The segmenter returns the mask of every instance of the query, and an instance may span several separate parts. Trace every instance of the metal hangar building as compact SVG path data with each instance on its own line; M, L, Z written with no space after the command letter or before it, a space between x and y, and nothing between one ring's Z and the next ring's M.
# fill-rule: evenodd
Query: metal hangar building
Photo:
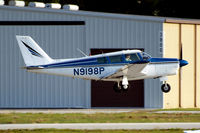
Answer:
M159 108L200 107L200 20L192 20L132 15L127 15L107 13L102 13L83 11L74 11L59 9L35 8L28 7L0 6L0 90L0 108L82 108L105 107L128 107L151 108ZM182 69L182 73L175 76L170 77L168 82L172 88L171 92L167 94L163 94L160 88L161 82L157 79L150 79L131 82L131 89L126 93L115 93L112 88L113 82L108 82L92 81L40 74L29 73L20 68L25 65L16 41L16 35L27 35L32 37L46 52L50 57L58 59L69 58L74 58L84 56L76 50L78 48L88 54L96 54L104 52L110 52L125 49L140 49L148 53L153 57L172 57L179 58L180 52L180 45L182 42L183 50L183 58L189 61L189 65Z

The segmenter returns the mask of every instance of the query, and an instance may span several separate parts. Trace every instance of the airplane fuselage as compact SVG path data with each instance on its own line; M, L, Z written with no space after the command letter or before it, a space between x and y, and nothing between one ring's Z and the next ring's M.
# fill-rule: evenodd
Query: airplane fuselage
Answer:
M122 75L126 75L129 81L130 80L136 80L150 78L157 78L165 76L174 75L176 74L179 67L179 60L174 58L153 58L143 59L141 54L143 53L139 52L131 52L131 49L130 51L116 52L116 54L105 54L79 58L71 60L68 60L56 61L52 63L38 66L37 67L33 66L27 67L29 72L42 73L56 75L71 77L75 78L79 78L91 80L115 81L123 80L122 79ZM132 61L125 61L125 55L127 55L128 54L137 54L138 58L138 60ZM113 63L110 58L116 57L116 59L118 55L121 60L117 60L117 58ZM116 71L120 70L122 71L110 77L108 76L118 72ZM100 61L104 59L107 61ZM140 71L139 73L136 71ZM134 67L131 66L133 65Z

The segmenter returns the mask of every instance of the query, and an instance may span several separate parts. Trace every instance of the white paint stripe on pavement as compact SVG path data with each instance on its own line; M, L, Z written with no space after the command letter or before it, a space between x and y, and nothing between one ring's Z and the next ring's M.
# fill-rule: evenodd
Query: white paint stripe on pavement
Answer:
M44 129L48 128L61 129L78 129L95 130L99 129L104 130L122 129L126 129L131 130L129 129L136 130L142 130L161 129L200 129L200 123L72 123L74 124L71 123L67 124L0 124L0 130L15 129Z
M175 113L179 113L182 114L180 113L191 114L200 114L200 111L158 111L154 113L160 113L160 114L164 113L171 114Z

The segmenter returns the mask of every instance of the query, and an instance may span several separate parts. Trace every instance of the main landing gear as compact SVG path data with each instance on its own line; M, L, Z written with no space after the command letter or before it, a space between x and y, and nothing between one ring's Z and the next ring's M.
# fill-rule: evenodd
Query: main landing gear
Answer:
M114 91L117 92L126 91L124 92L128 91L128 90L130 87L129 83L128 85L128 80L126 76L123 76L122 82L116 82L113 87Z
M118 82L116 82L113 87L114 91L119 93L123 91L123 92L127 92L130 87L130 85L122 85L122 83Z
M128 91L129 87L130 88L129 82L128 84L128 80L126 76L123 76L122 81L119 81L115 83L113 87L114 91L119 93L123 91L126 91L124 92ZM167 93L171 90L171 87L165 80L164 83L161 87L162 92Z
M171 89L170 85L166 83L166 81L163 82L165 83L161 86L161 90L165 93L168 93Z

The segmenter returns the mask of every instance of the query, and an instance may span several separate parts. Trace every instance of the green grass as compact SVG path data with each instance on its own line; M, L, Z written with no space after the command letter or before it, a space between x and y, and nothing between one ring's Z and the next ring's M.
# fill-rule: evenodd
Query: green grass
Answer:
M76 113L68 114L48 114L38 113L34 114L28 113L18 113L0 114L0 124L5 124L26 123L130 123L151 122L200 122L200 113L198 114L183 114L185 113L177 114L176 113L170 114L161 114L153 113L153 111L140 111L136 112L107 114L103 113L91 114L80 114Z
M183 133L183 130L178 129L162 130L69 130L47 129L38 129L36 130L0 130L0 133Z

